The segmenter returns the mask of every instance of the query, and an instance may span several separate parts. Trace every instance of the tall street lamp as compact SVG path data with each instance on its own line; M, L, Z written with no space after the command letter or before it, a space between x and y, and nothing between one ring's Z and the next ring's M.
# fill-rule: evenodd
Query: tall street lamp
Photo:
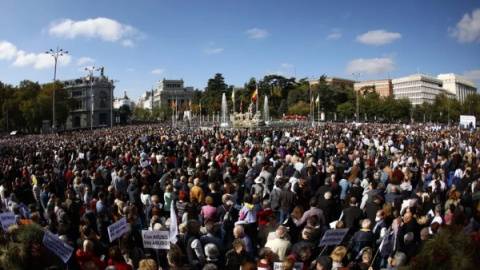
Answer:
M359 94L360 90L356 91L356 122L359 123ZM360 77L364 75L360 73L351 73L353 74L349 74L355 78L355 81L357 84L359 76ZM354 90L355 92L355 88L354 86Z
M55 116L55 100L56 82L56 78L57 62L59 57L64 55L68 53L68 51L64 51L58 47L57 47L55 51L51 49L45 53L49 54L54 57L55 62L54 69L53 89L52 100L52 133L55 132L56 123Z
M114 90L115 86L114 84L115 82L119 82L119 80L112 80L110 81L111 83L111 102L110 106L111 116L111 127L113 127L113 111L114 95ZM152 99L153 101L153 96ZM153 93L153 90L152 91ZM153 102L152 103L153 105Z
M93 130L94 114L94 101L93 86L93 82L94 78L93 77L93 73L95 69L95 67L88 68L88 67L84 69L87 71L88 71L88 79L90 80L91 100L91 119L90 124L91 130Z

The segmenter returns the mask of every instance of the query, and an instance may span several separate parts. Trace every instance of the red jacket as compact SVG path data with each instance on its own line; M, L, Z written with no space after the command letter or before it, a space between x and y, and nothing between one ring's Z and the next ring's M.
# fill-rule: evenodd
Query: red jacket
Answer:
M111 259L108 260L108 265L114 265L117 269L118 270L133 270L133 267L129 264L125 262L118 262L114 261Z
M96 266L99 270L103 270L106 268L106 264L97 257L92 253L88 252L84 252L83 250L79 249L78 249L76 253L76 257L81 269L84 269L84 263L90 261L92 261Z

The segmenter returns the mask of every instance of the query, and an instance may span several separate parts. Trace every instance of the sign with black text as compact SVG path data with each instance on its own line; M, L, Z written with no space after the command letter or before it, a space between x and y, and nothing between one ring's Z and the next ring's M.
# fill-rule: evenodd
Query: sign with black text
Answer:
M145 248L158 249L162 249L169 250L170 248L170 232L168 231L152 231L142 230L143 243L144 247Z
M319 245L320 246L336 246L340 244L347 233L349 229L347 228L345 229L331 229L326 231Z
M72 254L74 250L74 248L69 245L65 243L56 235L47 229L45 232L43 240L43 244L51 251L56 255L60 257L65 264L68 261Z
M14 225L16 224L15 215L14 216L13 212L6 212L4 213L0 213L0 221L4 232L6 232L10 226Z
M294 268L292 269L297 270L301 270L303 268L303 264L302 262L298 262L294 264ZM282 262L274 262L274 270L281 270L282 268Z
M123 235L125 233L127 233L127 224L126 219L124 216L123 218L114 223L108 227L108 232L110 240L110 242L112 242L116 239Z

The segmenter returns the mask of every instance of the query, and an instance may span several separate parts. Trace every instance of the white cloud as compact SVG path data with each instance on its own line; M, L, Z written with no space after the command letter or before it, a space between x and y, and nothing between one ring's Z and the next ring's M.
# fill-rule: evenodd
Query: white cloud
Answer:
M134 42L133 44L132 40L128 39L122 41L122 46L127 47L134 47Z
M480 70L470 70L472 71L468 71L464 72L463 76L468 79L475 82L480 82Z
M151 74L160 75L158 74L162 74L166 71L163 69L155 69L151 71Z
M34 53L28 53L24 51L20 50L13 44L7 41L0 41L0 60L13 60L12 65L16 67L23 67L32 65L36 69L41 69L53 67L55 63L54 59L51 54L45 53L36 54ZM68 54L64 54L58 58L58 65L64 66L68 65L71 61L72 57Z
M126 37L134 36L139 31L131 26L122 24L115 20L100 17L95 19L89 19L82 21L75 21L70 19L66 19L52 24L49 29L49 34L57 36L72 39L80 36L84 36L88 38L99 38L105 41L114 42Z
M471 17L468 13L464 15L454 28L449 28L450 36L457 39L458 42L465 43L472 42L480 40L480 8L473 11Z
M342 35L342 34L340 30L338 29L334 29L333 28L332 33L330 33L326 38L327 40L331 40L338 39L343 36Z
M288 63L282 63L280 66L283 68L291 68L294 66Z
M367 33L360 35L357 36L356 40L359 42L370 45L384 45L390 43L391 43L397 39L401 38L402 36L400 33L388 32L384 30L371 30L373 31L368 31Z
M265 38L270 35L268 31L263 29L253 28L254 29L250 29L245 32L249 37L251 39L261 39Z
M0 60L10 60L16 56L17 54L17 50L16 46L11 43L7 41L0 41Z
M55 64L54 58L50 54L42 53L41 54L27 53L23 51L18 51L16 60L14 61L12 65L18 67L23 67L31 65L36 69L41 69L53 67ZM61 66L67 66L71 61L71 56L67 54L63 54L60 58L59 56L57 64Z
M365 59L362 58L349 61L345 72L349 74L352 73L377 74L380 74L392 71L395 67L395 63L392 59L388 58L381 58Z
M95 62L95 59L88 57L83 57L79 59L78 58L76 65L78 66L82 66L86 64Z
M205 49L203 52L203 53L208 54L216 54L220 53L225 49L221 48L208 48L210 49Z

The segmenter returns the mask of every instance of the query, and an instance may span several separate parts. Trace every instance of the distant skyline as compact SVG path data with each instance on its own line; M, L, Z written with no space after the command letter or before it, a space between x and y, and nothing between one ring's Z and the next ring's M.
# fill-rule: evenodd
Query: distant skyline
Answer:
M403 77L418 73L434 76L445 73L454 73L465 77L480 87L480 2L467 0L415 0L393 1L371 0L360 1L350 0L339 1L317 0L210 0L204 1L190 0L96 1L24 0L2 0L0 7L0 82L17 86L24 79L46 83L53 82L54 59L44 51L59 47L70 52L58 59L57 80L64 80L87 76L86 67L104 67L106 76L116 81L115 97L121 97L125 92L134 102L144 93L152 89L162 79L184 79L185 85L203 90L216 73L222 73L227 84L241 87L253 77L258 80L269 74L300 78L338 77L356 80L350 73L363 73L358 81Z

